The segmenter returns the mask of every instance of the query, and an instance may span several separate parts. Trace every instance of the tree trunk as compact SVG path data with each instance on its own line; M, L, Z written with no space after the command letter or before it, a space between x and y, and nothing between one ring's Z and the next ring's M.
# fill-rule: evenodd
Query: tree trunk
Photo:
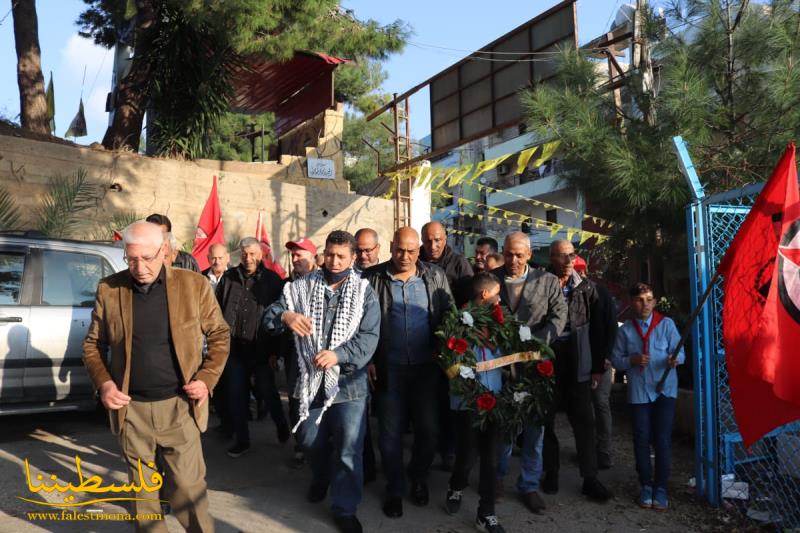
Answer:
M134 50L131 68L127 76L117 82L116 91L116 106L112 123L105 133L102 144L108 149L129 148L134 151L138 151L147 101L147 92L146 88L150 73L149 63L146 59L141 44L146 41L145 34L151 27L155 19L155 15L152 0L136 0L137 9Z
M38 24L35 0L12 0L12 8L14 27L15 43L17 55L17 73L20 98L20 120L22 128L38 133L50 134L47 113L47 104L45 96L44 82L41 67L41 54L38 36Z

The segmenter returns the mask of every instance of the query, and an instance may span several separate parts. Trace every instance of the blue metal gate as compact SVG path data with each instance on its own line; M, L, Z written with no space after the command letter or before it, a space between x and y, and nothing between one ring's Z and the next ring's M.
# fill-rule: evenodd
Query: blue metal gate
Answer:
M717 281L705 307L695 323L692 338L694 361L696 483L698 493L715 506L724 500L734 505L753 522L780 530L800 527L800 422L795 422L772 431L747 450L743 446L733 414L722 336L722 283ZM699 190L699 199L687 207L686 214L690 265L691 301L693 309L707 288L715 270L763 186L760 184L704 198Z

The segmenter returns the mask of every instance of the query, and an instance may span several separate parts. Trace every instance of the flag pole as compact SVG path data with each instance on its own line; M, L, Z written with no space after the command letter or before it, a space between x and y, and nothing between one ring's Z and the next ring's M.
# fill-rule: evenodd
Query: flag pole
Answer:
M678 354L685 344L692 331L692 325L700 313L720 276L719 272L715 271L705 291L701 297L697 305L691 314L682 336L679 342L668 359L668 362L677 359ZM670 371L674 369L668 365L664 370L656 386L656 392L661 393Z

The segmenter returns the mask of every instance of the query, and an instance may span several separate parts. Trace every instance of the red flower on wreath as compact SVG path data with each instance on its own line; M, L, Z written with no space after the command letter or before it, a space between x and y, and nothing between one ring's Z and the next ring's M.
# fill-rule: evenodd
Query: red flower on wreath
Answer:
M460 338L450 337L447 343L447 348L459 354L463 354L468 348L468 344L466 340Z
M537 364L537 369L540 375L544 377L552 377L554 374L554 366L551 360L543 360Z
M491 315L496 322L501 325L505 323L505 318L501 306L497 303L492 310Z
M477 408L481 411L491 411L495 407L497 402L495 396L488 392L479 396L476 401Z

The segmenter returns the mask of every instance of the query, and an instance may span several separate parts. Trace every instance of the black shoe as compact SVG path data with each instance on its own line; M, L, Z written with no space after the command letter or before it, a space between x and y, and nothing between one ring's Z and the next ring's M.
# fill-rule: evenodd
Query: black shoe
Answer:
M547 471L542 479L540 484L542 491L546 494L557 494L559 490L559 474L557 470L550 470L552 471Z
M461 504L462 500L462 490L452 490L448 489L447 494L445 505L446 510L448 514L453 515L457 513L460 509Z
M605 487L596 477L588 477L590 478L585 478L583 482L582 493L589 498L598 502L603 503L614 497L610 490Z
M326 496L329 485L320 483L318 484L312 483L309 488L307 494L306 498L308 502L313 503L318 503L324 500Z
M387 517L392 518L397 518L402 517L403 513L402 498L387 498L382 507L383 512Z
M429 501L429 492L427 484L423 482L412 482L411 491L411 500L414 505L420 506L424 506L428 505Z
M227 451L227 455L233 458L237 458L249 451L250 447L250 443L244 443L238 442Z
M355 515L342 516L334 515L334 522L338 528L343 533L362 533L363 529L361 524Z
M492 514L484 515L478 514L475 525L478 530L487 533L505 533L505 529L500 524L496 515Z
M301 469L306 465L305 457L303 452L299 450L295 450L294 455L290 463L290 467L293 469Z

